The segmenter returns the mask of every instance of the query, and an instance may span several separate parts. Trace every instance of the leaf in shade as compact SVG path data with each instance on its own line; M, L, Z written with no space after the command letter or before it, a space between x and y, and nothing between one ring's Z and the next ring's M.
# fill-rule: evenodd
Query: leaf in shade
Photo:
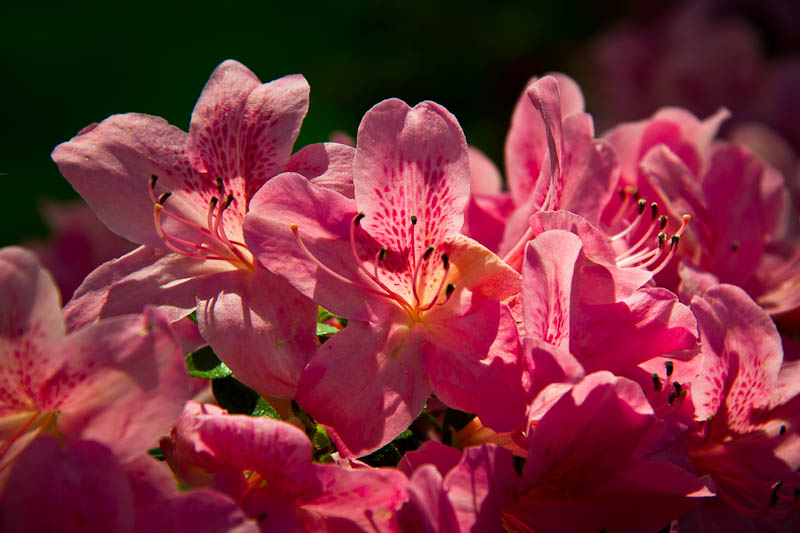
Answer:
M187 369L187 373L192 377L204 379L214 379L225 378L231 375L232 371L222 362L218 358L211 348L207 346L195 352L188 354L185 358Z
M360 459L362 461L373 467L390 466L395 467L406 452L415 450L421 446L422 442L410 429L407 429L391 442L380 449Z
M161 449L160 446L151 449L147 452L152 458L158 461L165 461L165 458Z
M252 416L257 417L266 417L274 419L279 420L281 419L279 415L275 409L264 399L259 397L255 407L251 414Z
M336 327L321 323L318 323L316 327L316 336L327 336L332 335L341 331Z
M234 378L230 376L219 379L212 380L212 391L215 398L220 406L231 414L237 414L252 415L256 409L260 398L257 393Z

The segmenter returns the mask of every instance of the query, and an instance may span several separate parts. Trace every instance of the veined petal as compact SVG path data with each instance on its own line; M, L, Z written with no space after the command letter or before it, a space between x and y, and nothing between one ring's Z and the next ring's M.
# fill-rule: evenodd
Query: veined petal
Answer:
M191 313L196 307L196 292L205 282L204 276L234 269L227 261L202 261L159 249L142 246L122 257L105 263L93 271L84 281L64 308L64 317L71 332L105 318L141 312L147 305L156 306L174 322Z
M244 176L243 153L243 140L240 135L245 104L248 96L260 84L260 80L245 66L235 60L228 60L219 65L209 78L193 111L189 136L189 146L193 164L198 173L210 175L212 180L216 177L225 179L235 177L241 180ZM237 188L242 188L240 183Z
M171 332L166 317L153 310L147 310L144 316L129 316L112 318L70 334L53 348L66 356L61 366L39 390L39 402L49 410L61 409L57 428L68 438L100 441L111 448L123 462L132 459L150 448L168 429L178 417L185 401L191 396L191 383L186 373L181 349Z
M262 268L258 268L252 273L237 271L210 275L198 290L198 323L202 334L217 354L231 369L238 378L263 395L294 398L302 370L316 351L315 329L317 305L302 295L284 279Z
M285 278L303 294L337 315L362 320L385 316L391 304L386 298L368 292L364 287L378 288L362 274L353 257L350 242L350 228L357 213L355 203L338 193L315 185L299 174L285 173L274 178L264 185L252 200L245 224L246 241L255 258L270 271ZM302 249L292 230L293 223L300 238L311 255ZM331 271L351 282L344 281L325 270Z
M209 199L216 190L214 179L200 176L189 164L185 151L187 134L160 118L141 114L113 115L93 128L56 147L51 156L63 174L109 229L131 241L160 248L164 246L154 226L154 207L149 190L151 175L157 175L159 186L156 195L165 190L172 192L169 202L170 208L192 222L205 227ZM170 219L164 222L167 233L181 237L197 238L197 234L187 226Z
M432 102L424 102L412 108L396 98L378 104L365 114L359 127L354 168L355 197L358 209L366 214L362 226L375 239L397 253L412 249L411 216L417 217L413 246L417 257L421 257L427 247L438 244L459 231L463 224L463 212L469 196L469 173L467 149L464 135L455 117L442 107Z
M390 441L408 427L423 407L432 389L428 379L419 369L419 348L424 333L420 325L410 328L408 324L389 320L379 325L350 320L346 328L332 337L322 346L307 367L299 384L297 401L315 420L334 429L352 456L359 457L374 451Z
M692 310L696 316L702 340L703 359L703 369L692 387L697 419L702 420L714 415L714 429L738 433L747 433L757 428L759 421L758 412L771 407L773 393L778 383L778 377L783 358L782 343L774 324L767 314L738 287L723 284L708 290L702 298L695 297L692 303Z
M64 322L60 312L60 296L52 276L43 269L32 252L19 247L8 247L0 250L0 341L0 413L7 408L32 408L36 390L47 376L60 362L63 355L48 348L51 344L63 337L65 329Z
M574 234L561 230L552 230L542 234L528 244L523 267L523 304L526 334L543 340L557 347L570 349L571 310L577 307L578 293L573 294L573 288L579 281L581 264L585 261L580 238Z

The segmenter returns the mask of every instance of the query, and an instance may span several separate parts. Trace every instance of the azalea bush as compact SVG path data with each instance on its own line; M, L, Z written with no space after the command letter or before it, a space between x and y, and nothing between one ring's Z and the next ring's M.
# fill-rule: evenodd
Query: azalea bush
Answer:
M72 222L53 244L0 249L0 406L0 530L15 531L795 531L800 525L800 371L797 345L800 269L797 215L783 174L749 147L721 139L718 130L731 115L725 108L703 118L675 106L597 134L577 82L560 72L529 80L513 109L505 149L505 180L488 157L469 145L456 117L438 103L385 100L366 111L354 140L339 133L333 142L293 146L309 107L309 84L298 74L265 83L232 59L216 67L194 108L188 134L150 114L115 115L86 127L51 153L61 172L106 227L138 248L99 228L85 211L52 212L52 219Z

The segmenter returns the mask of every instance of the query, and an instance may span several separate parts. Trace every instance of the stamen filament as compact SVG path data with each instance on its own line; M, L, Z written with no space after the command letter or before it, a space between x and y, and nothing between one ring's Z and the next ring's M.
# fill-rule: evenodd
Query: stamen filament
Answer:
M661 271L663 270L670 261L673 256L679 242L680 235L672 235L670 248L669 252L659 266L652 271L653 276L657 275Z
M428 247L423 255L422 261L417 265L414 271L412 282L412 292L415 298L415 304L420 306L420 297L419 299L417 288L419 271L420 271L423 264L430 256L433 252L435 248L432 245Z
M528 227L526 231L508 253L503 257L503 261L516 270L520 271L522 266L524 249L526 244L533 238L533 228Z
M632 223L626 228L610 238L610 241L613 242L622 238L633 232L637 229L640 224L643 217L643 213L646 206L646 201L643 199L638 199L638 212L636 220Z
M164 210L163 204L154 204L154 223L157 234L167 248L177 253L198 259L207 260L214 259L227 260L229 259L218 255L214 255L214 251L200 244L185 240L165 233L161 224L160 217L160 213L170 214ZM202 255L195 252L182 249L178 247L170 241L192 247L199 251L202 251L213 255Z

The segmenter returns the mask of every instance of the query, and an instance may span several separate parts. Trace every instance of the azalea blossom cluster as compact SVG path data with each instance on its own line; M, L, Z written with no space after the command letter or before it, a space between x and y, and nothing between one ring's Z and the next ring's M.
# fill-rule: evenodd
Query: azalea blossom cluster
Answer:
M292 149L309 105L309 85L299 74L264 83L239 62L227 61L214 70L194 110L188 134L155 116L119 114L86 128L51 154L60 170L109 230L141 246L89 272L62 308L59 289L32 251L13 246L0 250L0 413L0 528L4 531L701 531L796 531L800 524L800 350L794 337L800 303L800 246L796 217L783 175L748 149L717 138L727 110L702 119L675 107L597 135L576 82L559 73L531 80L516 103L505 147L505 183L495 165L468 143L457 119L440 104L383 100L364 114L354 143L349 138Z

